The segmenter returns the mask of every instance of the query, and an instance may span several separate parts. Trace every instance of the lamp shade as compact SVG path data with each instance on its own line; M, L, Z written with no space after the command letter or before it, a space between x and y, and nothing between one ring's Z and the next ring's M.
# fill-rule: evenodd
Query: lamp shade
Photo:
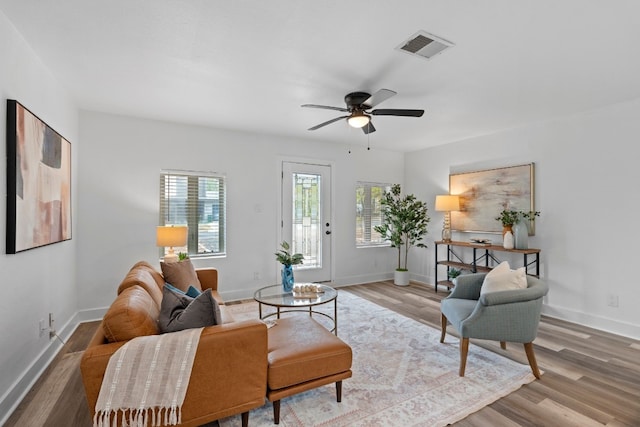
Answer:
M435 211L444 211L446 212L451 211L459 211L460 207L459 196L455 195L437 195L435 202Z
M187 242L188 230L188 226L157 226L157 236L156 245L162 247L178 247L185 246Z

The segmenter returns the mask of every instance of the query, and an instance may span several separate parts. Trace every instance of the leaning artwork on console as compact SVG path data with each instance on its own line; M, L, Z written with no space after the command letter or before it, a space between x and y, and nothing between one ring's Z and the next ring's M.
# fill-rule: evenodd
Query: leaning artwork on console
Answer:
M450 194L460 196L461 211L451 213L451 229L457 231L498 233L502 231L502 224L495 219L502 210L512 210L528 212L534 210L534 163L529 164L454 174L450 175L449 180Z
M6 253L11 254L71 239L71 143L64 138L17 101L8 99L7 104L7 220Z

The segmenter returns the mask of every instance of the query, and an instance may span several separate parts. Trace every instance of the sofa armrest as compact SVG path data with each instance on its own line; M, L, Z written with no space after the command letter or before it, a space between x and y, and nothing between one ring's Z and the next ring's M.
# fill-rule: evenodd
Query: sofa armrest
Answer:
M195 270L201 285L203 291L209 288L212 290L212 295L219 305L224 305L224 301L220 295L218 291L218 273L217 269L213 268L199 268Z
M218 287L218 273L217 269L213 268L197 268L196 271L197 276L203 290L209 288L213 290L213 291L217 291Z
M182 411L183 426L195 426L262 406L266 394L267 374L267 329L264 322L257 319L207 327L202 330ZM110 358L125 342L90 346L83 354L80 366L90 413L93 416L102 380Z

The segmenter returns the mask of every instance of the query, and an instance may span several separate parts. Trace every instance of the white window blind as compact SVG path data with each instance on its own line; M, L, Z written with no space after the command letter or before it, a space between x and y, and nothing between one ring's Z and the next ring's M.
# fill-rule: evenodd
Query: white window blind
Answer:
M159 225L188 225L188 238L187 247L173 249L177 252L186 252L191 257L211 255L226 255L226 180L224 176L212 173L185 171L161 171L160 178L160 214ZM163 256L167 249L163 249Z
M381 200L385 192L390 190L392 184L362 182L357 182L356 187L356 247L379 246L387 246L390 244L381 237L379 233L374 230L375 226L382 224L383 220L381 209Z

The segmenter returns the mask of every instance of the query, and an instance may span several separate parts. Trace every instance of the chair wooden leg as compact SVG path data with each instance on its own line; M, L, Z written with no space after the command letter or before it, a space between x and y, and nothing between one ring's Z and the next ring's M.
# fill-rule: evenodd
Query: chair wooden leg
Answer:
M466 365L469 343L469 338L465 338L461 337L460 342L460 361L459 376L464 377Z
M245 412L244 411L241 415L242 423L242 427L248 427L249 417L249 411Z
M342 396L342 381L337 381L335 384L336 388L337 402L341 402Z
M540 379L541 377L540 373L535 356L534 351L533 342L528 342L530 343L524 343L524 346L528 361L532 370L532 372L537 379Z
M500 341L500 343L501 349L505 350L507 349L506 342L504 341Z
M273 402L274 422L274 424L279 424L280 414L280 400L277 400Z
M448 321L444 314L441 314L441 334L440 343L444 343L446 333L447 323Z

